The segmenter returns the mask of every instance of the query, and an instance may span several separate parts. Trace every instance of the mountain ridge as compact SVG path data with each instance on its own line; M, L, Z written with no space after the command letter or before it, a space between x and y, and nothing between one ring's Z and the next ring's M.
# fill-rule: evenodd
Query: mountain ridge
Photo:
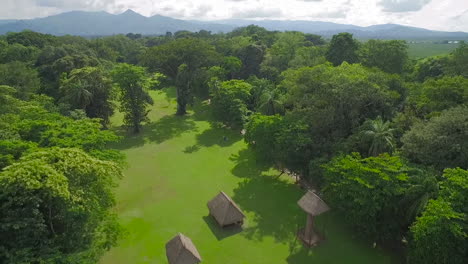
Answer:
M468 40L468 32L454 32L438 31L396 24L383 24L364 27L350 24L341 24L332 22L300 20L255 20L233 19L207 21L193 20L183 20L156 14L149 17L144 16L128 8L125 12L118 14L113 14L103 11L90 12L86 11L71 11L47 17L22 20L0 20L0 34L29 30L56 35L102 36L119 34L138 33L145 35L161 35L167 32L174 32L182 30L195 31L206 30L214 32L229 32L236 28L253 24L264 27L269 30L286 31L297 31L322 35L328 37L341 32L351 32L358 38L365 39L369 38L384 39L425 40L431 39L436 40Z

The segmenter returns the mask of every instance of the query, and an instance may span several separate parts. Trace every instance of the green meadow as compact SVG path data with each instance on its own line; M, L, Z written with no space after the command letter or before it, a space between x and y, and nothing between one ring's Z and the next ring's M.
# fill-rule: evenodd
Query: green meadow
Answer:
M440 55L445 55L450 53L454 50L460 45L458 44L449 44L427 43L409 43L408 46L409 46L408 53L409 57L414 59Z
M124 139L115 146L127 155L127 167L117 192L118 205L116 209L126 233L118 245L102 258L101 264L122 264L167 263L164 244L179 232L191 238L203 258L203 264L262 264L351 263L362 264L395 263L395 258L378 247L374 249L372 243L358 240L352 230L347 229L345 222L331 211L317 218L317 227L327 239L316 248L308 249L302 246L295 236L296 231L305 224L306 216L296 203L305 192L287 176L277 177L280 173L257 161L253 152L247 148L239 131L233 131L222 127L213 122L206 102L195 105L187 117L174 116L176 103L173 89L151 92L155 102L150 113L151 122L145 126L143 132L137 136L129 134L120 128L122 116L117 113L113 119L113 127ZM235 200L247 216L243 229L220 229L208 215L207 201L216 195L221 189Z

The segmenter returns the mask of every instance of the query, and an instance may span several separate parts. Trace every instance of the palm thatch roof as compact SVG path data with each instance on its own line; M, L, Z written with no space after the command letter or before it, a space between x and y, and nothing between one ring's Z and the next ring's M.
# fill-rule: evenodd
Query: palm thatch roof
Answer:
M168 259L168 264L196 264L201 262L201 258L196 248L190 238L187 237L180 233L169 241L166 245L166 255Z
M298 202L298 204L304 211L313 216L316 216L321 214L330 210L330 209L326 203L318 196L313 192L312 191L308 191Z
M209 209L211 215L213 216L220 226L225 226L240 223L242 223L245 216L242 211L230 197L223 192L220 192L219 194L210 201L209 201L207 205Z

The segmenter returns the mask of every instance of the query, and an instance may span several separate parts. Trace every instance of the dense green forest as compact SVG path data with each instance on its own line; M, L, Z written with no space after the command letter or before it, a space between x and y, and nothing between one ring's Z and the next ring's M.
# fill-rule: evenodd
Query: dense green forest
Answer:
M184 115L198 101L206 100L214 117L225 126L236 131L245 130L245 140L257 157L279 170L300 175L301 179L319 187L324 198L332 208L339 211L357 234L394 250L402 248L408 263L466 263L468 255L468 44L462 42L451 54L414 60L408 57L408 43L397 40L369 40L361 43L348 33L340 33L327 42L320 36L298 32L277 32L254 26L247 26L225 34L183 31L150 37L134 34L88 39L72 36L59 37L32 32L10 33L0 38L0 263L96 263L104 253L116 244L123 232L112 209L116 205L114 192L125 166L125 157L110 146L121 139L109 128L110 118L117 109L123 114L123 122L131 133L140 133L148 119L148 110L153 101L148 91L174 86L177 92L177 115Z

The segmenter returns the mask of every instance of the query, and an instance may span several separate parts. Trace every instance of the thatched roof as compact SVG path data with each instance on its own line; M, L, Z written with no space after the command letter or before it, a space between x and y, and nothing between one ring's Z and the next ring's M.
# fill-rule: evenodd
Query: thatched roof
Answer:
M178 235L169 241L166 245L166 255L168 259L168 264L196 264L201 262L201 258L196 248L190 238L187 237L180 233Z
M232 199L223 192L220 192L219 194L210 201L209 201L207 205L210 211L210 213L215 219L219 225L224 226L234 224L240 222L242 222L245 216L242 211L235 203Z
M328 211L330 209L326 203L312 191L308 191L298 202L298 205L306 212L311 215L316 216Z

